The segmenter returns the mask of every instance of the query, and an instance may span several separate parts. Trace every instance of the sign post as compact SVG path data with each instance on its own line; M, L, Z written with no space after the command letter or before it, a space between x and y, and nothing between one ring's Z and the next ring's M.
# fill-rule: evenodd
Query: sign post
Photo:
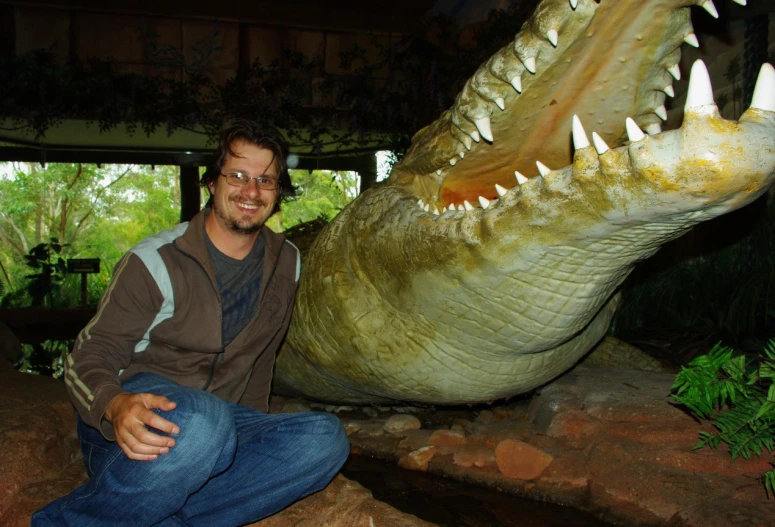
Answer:
M89 258L87 259L67 259L67 272L71 274L81 274L81 306L87 306L87 275L100 272L100 258Z

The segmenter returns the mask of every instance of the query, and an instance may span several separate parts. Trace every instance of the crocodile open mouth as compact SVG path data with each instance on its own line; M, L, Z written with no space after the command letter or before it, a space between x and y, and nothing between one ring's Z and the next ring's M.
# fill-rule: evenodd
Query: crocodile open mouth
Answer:
M364 192L325 228L312 245L303 267L291 329L277 363L275 388L281 393L338 402L410 401L445 404L492 401L538 387L570 368L606 334L617 305L616 291L636 264L694 225L750 203L768 189L775 178L775 69L763 65L750 107L737 122L720 117L705 65L698 60L692 69L681 128L661 132L665 97L671 95L682 43L696 44L689 18L690 0L544 0L511 45L499 51L469 80L452 108L414 137L412 146L386 182ZM714 15L716 7L708 0L695 3Z

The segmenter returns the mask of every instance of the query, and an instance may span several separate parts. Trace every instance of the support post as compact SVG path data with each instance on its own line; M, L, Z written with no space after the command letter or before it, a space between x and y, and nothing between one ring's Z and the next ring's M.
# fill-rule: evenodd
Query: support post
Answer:
M180 186L181 210L180 221L185 222L191 220L199 211L201 206L200 201L199 171L197 166L192 164L180 165Z

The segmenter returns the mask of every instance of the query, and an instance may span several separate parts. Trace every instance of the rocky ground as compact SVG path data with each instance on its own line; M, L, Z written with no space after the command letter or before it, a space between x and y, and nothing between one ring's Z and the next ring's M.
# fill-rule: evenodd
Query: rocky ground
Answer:
M773 525L772 510L775 500L768 500L757 476L772 467L767 458L731 461L726 450L692 450L701 425L668 400L673 374L580 367L551 384L536 395L490 407L452 408L326 408L337 413L347 428L353 452L389 460L408 470L424 471L531 498L578 507L618 525L703 526L751 527ZM74 430L74 414L60 381L17 373L0 360L0 518L0 526L17 527L28 524L32 512L85 480ZM407 527L434 525L379 502L358 484L339 476L327 489L260 523L256 526ZM273 403L274 411L299 411L310 407L309 403L275 397Z
M616 525L753 527L773 525L774 498L769 501L757 476L770 469L769 458L739 459L732 464L726 449L693 450L700 429L710 430L673 405L668 397L674 374L579 367L531 397L492 407L455 409L427 408L326 408L337 413L347 428L353 452L389 460L408 470L424 471L528 497L578 507ZM275 408L294 412L308 407L302 401L275 399Z

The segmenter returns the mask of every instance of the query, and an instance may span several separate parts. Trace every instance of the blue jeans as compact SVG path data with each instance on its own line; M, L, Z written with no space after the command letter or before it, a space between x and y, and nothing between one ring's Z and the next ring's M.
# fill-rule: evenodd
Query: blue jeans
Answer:
M141 373L124 382L123 389L128 392L144 392L162 395L177 403L177 408L169 412L156 411L180 427L176 445L155 461L136 461L128 459L116 443L105 441L100 432L78 421L78 431L89 481L69 494L53 502L33 515L32 527L56 525L84 527L199 526L238 526L250 523L277 512L300 498L324 488L337 473L349 454L349 444L342 425L336 417L326 413L310 412L286 414L266 414L254 409L224 401L204 391L184 387L155 374Z

